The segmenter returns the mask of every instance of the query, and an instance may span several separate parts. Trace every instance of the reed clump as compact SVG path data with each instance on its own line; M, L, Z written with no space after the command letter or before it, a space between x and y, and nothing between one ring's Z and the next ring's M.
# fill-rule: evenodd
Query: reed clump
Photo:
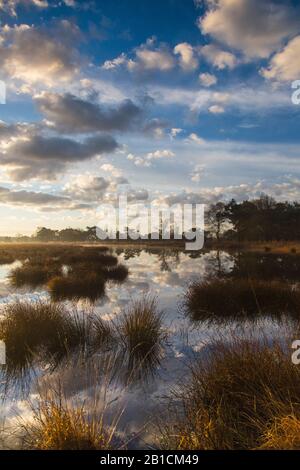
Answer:
M269 281L242 279L227 280L219 279L214 280L195 282L190 285L185 296L184 303L184 310L190 315L193 320L206 320L236 318L257 318L263 315L275 316L279 317L286 313L299 318L300 312L300 290L294 288L286 283L278 281Z
M229 343L216 344L206 361L197 362L192 366L190 382L181 384L171 400L172 417L167 425L162 425L161 444L163 448L184 450L203 449L253 449L262 447L267 448L293 448L299 444L298 430L300 415L300 369L292 363L290 356L280 343L269 344L265 341L237 339ZM289 416L293 409L293 417Z

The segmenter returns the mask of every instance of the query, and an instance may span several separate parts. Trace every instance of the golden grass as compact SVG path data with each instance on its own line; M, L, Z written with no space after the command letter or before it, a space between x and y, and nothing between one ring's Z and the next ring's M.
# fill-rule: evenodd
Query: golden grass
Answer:
M9 304L5 307L3 320L0 323L0 339L5 342L7 359L6 370L7 375L13 377L25 373L34 362L39 359L43 362L54 366L64 358L71 354L74 350L85 349L88 342L90 326L89 323L89 318L79 314L75 311L70 313L61 305L48 302L18 302Z
M108 450L113 448L117 449L125 445L117 432L119 421L123 413L123 409L108 402L109 377L108 364L106 364L102 372L101 379L96 371L88 370L94 375L88 382L91 387L91 380L95 380L98 387L92 386L92 397L84 399L77 397L69 397L60 380L46 384L42 388L38 388L37 402L33 404L29 402L32 418L24 420L19 418L19 434L22 440L22 448L36 450Z
M91 450L110 449L111 435L104 429L100 420L91 419L85 412L83 407L79 408L70 407L67 403L58 402L50 398L50 399L41 402L34 416L34 423L27 426L25 439L26 447L31 449L48 450Z
M288 415L275 417L273 421L266 429L263 433L261 439L262 443L258 449L265 450L300 450L300 415L296 416L292 413Z
M146 296L132 303L122 316L117 328L120 332L121 340L124 346L124 358L127 362L128 374L146 375L153 373L160 363L163 350L162 346L166 336L162 326L162 313L158 310L157 301L154 297Z
M294 419L286 419L287 410L293 410L294 415L300 418L300 369L292 363L289 353L285 352L280 344L271 344L250 340L236 340L227 344L216 344L212 351L208 360L193 365L189 383L182 383L171 401L171 416L168 423L160 425L161 437L161 447L169 449L187 450L206 449L236 449L273 448L295 448L299 441L298 429L299 423Z

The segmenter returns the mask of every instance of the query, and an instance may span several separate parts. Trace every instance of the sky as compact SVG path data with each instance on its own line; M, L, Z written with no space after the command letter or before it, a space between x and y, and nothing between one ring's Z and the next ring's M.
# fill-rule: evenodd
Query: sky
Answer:
M292 102L293 82L300 79L300 1L251 0L90 0L0 0L0 79L6 86L6 103L0 105L0 235L32 234L39 225L58 229L96 225L99 206L104 203L115 203L118 193L126 191L130 203L212 203L233 198L239 201L268 194L279 200L300 200L300 106Z

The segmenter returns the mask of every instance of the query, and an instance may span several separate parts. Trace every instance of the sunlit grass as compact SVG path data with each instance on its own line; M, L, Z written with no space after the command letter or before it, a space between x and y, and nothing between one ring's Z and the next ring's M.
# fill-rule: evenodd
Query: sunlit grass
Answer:
M19 433L22 440L22 448L36 450L102 450L117 449L124 445L117 431L118 424L123 412L123 408L117 405L112 408L108 399L110 382L109 377L108 363L104 368L101 378L95 371L88 369L94 375L89 380L90 386L95 381L91 391L93 397L89 398L69 398L59 379L56 385L50 382L43 388L38 388L37 403L30 403L32 418L19 422Z
M161 427L161 446L170 449L253 449L262 446L272 448L292 448L299 439L293 432L297 428L296 421L284 418L292 411L300 419L300 368L292 364L290 356L279 343L269 344L265 341L237 339L229 343L216 344L208 358L193 365L189 382L182 382L172 399L171 416L167 424L163 423Z
M154 297L146 296L132 303L124 313L119 322L118 327L124 347L126 353L123 358L127 360L127 366L129 375L131 374L146 375L154 372L159 365L161 360L163 349L163 344L166 337L166 333L163 328L162 319L162 314L158 308L157 301Z
M56 364L75 350L84 349L86 344L89 332L88 319L74 311L71 315L62 305L58 304L38 302L31 303L25 302L17 302L9 304L5 307L3 319L0 323L0 339L5 342L7 359L6 372L9 376L17 376L25 372L31 367L35 360L41 360L45 363Z

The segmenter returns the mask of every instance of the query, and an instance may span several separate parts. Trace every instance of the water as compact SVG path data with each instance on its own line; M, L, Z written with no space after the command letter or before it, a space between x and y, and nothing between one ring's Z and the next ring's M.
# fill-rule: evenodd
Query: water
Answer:
M191 322L182 311L182 303L187 287L192 280L231 276L242 277L253 275L259 278L270 279L274 277L296 283L300 278L299 260L298 256L254 255L232 254L214 251L198 254L175 250L165 250L121 249L114 250L120 261L129 268L129 276L123 284L106 283L106 295L96 302L93 307L101 317L115 322L130 303L146 294L156 295L159 308L164 314L164 328L167 334L162 360L147 380L133 380L125 385L120 376L110 382L105 399L113 403L107 415L122 411L118 426L120 436L125 435L129 442L128 446L133 448L155 446L153 435L154 421L167 396L180 380L186 379L189 372L189 364L197 357L204 357L210 343L221 336L226 339L232 332L239 334L249 331L264 331L271 335L280 335L283 324L267 318L263 318L255 323L248 321L238 323L233 321L225 323ZM53 372L38 370L39 388L46 380L53 384L58 376L69 398L84 400L94 395L96 388L100 389L98 381L91 378L94 364L80 363L75 366L71 364ZM22 395L19 388L8 390L2 408L2 415L9 430L20 419L30 419L31 413L28 397L33 404L38 400L37 382L33 380L27 393ZM27 288L15 289L10 286L8 276L11 269L21 264L16 260L13 264L0 266L0 307L12 301L25 299L34 301L49 299L49 294L44 287L32 289ZM4 447L17 445L14 438L10 437L3 443ZM77 305L78 309L86 307L86 302L79 301ZM66 303L71 309L72 303Z

